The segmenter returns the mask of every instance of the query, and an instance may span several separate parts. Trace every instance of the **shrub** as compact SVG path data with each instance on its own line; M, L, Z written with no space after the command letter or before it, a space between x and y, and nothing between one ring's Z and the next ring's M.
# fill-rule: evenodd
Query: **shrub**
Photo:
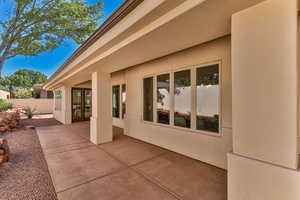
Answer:
M25 113L24 113L30 120L33 116L34 114L35 116L36 112L36 110L37 109L28 107L24 109Z
M9 102L2 99L0 99L0 112L6 111L13 108L13 104Z
M18 99L21 99L32 98L32 92L28 89L26 88L22 88L20 89L16 92L16 96L14 96Z

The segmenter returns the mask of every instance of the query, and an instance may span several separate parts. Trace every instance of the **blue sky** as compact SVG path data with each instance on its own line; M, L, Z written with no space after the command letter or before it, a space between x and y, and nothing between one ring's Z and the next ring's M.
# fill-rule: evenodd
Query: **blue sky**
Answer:
M4 66L3 73L4 76L8 75L13 73L19 69L23 69L24 68L42 72L48 76L48 77L52 75L64 62L79 46L71 40L67 41L58 48L50 52L44 53L34 57L30 57L18 56L6 61ZM100 20L100 24L104 22L125 0L103 0L104 6L104 11L105 17ZM0 18L4 18L6 15L0 10ZM99 0L86 0L91 4L96 2Z

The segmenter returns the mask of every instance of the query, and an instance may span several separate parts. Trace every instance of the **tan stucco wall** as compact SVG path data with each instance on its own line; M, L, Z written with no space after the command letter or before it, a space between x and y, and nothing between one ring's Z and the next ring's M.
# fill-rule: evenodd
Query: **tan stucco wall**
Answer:
M64 124L69 124L72 122L71 115L71 87L65 86L63 87L58 88L55 90L61 90L62 94L61 105L61 110L55 110L54 106L55 104L55 97L53 100L53 106L52 104L54 118Z
M291 0L287 3L280 0L268 0L254 7L241 12L234 15L232 19L232 52L233 58L232 62L233 86L233 142L234 152L240 155L268 162L290 168L296 169L298 165L297 149L298 121L297 111L298 107L297 46L297 11L296 0ZM262 14L266 20L261 20Z
M292 170L278 166L239 156L232 154L228 154L228 178L229 182L228 189L228 200L300 200L300 192L299 188L300 182L300 172L296 170Z
M232 49L233 115L233 153L228 155L228 199L233 200L280 200L284 199L295 200L300 199L299 187L300 183L300 175L298 167L297 142L297 136L299 120L297 111L299 107L298 97L299 91L297 72L299 67L297 63L297 21L297 1L267 0L261 4L238 13L233 16L232 31Z
M37 113L42 114L54 113L53 112L53 99L8 99L6 100L12 103L14 107L20 107L27 108L25 107L35 108Z
M231 81L230 58L230 37L228 36L199 46L182 51L178 53L125 70L124 75L122 73L112 74L112 85L119 84L125 82L127 85L127 110L125 122L125 131L129 136L151 143L158 145L171 150L214 165L223 168L227 168L226 154L232 150L231 119ZM193 132L190 130L185 130L169 127L160 126L156 124L150 124L142 121L142 79L146 76L156 73L167 72L177 70L181 68L208 63L221 60L221 77L222 81L221 86L221 120L222 127L220 136L214 136ZM125 80L122 79L125 75Z

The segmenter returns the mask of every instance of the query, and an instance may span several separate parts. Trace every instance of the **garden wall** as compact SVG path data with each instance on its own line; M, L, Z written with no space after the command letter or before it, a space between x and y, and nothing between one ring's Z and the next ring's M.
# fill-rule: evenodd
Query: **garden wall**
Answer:
M20 107L27 108L25 107L35 108L37 113L42 114L54 113L53 112L53 99L10 99L6 100L12 103L14 107Z

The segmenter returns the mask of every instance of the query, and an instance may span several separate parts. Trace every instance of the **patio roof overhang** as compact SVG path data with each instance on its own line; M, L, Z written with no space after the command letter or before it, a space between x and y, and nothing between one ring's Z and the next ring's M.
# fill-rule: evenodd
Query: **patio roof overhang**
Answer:
M247 8L263 1L264 0L230 0L226 1L212 0L159 0L155 1L129 1L136 3L126 15L105 33L97 38L90 41L89 44L82 49L76 50L80 52L69 59L63 67L45 84L44 89L51 90L57 88L64 84L76 84L91 79L90 75L93 71L100 70L110 73L143 63L197 45L222 37L231 33L231 17L234 13ZM95 37L96 33L91 37Z

